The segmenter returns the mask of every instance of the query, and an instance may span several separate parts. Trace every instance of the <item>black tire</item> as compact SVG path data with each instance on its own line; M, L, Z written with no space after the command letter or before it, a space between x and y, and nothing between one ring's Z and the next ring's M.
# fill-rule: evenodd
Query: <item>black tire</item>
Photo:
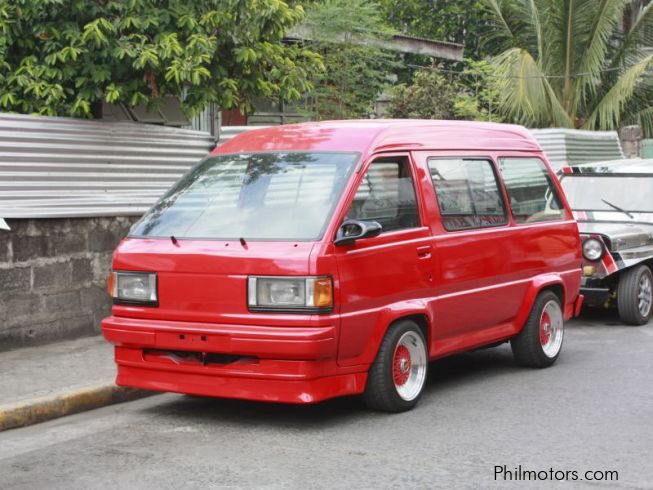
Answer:
M377 410L391 412L402 412L412 409L418 402L422 395L428 370L428 351L423 333L417 324L409 320L400 320L389 328L381 344L376 358L369 371L365 391L363 397L367 407ZM421 339L421 344L425 361L425 368L423 372L422 383L418 394L408 401L400 396L393 377L393 364L395 353L398 343L408 332L417 335L413 339Z
M544 310L553 301L562 314L562 310L558 296L551 291L546 290L540 293L535 300L526 322L519 334L511 340L511 346L514 357L517 364L522 366L536 368L543 368L552 365L558 357L562 347L562 343L564 332L564 320L562 317L562 327L560 341L557 351L553 354L546 354L540 335L540 325ZM553 304L550 308L554 308Z
M639 265L622 272L619 279L617 294L617 302L619 315L622 321L629 325L638 326L646 324L651 316L651 303L649 302L648 308L648 312L642 312L640 308L640 294L645 294L642 290L642 280L648 279L649 297L652 293L650 288L653 283L653 276L650 269L645 265ZM652 298L648 300L653 302Z

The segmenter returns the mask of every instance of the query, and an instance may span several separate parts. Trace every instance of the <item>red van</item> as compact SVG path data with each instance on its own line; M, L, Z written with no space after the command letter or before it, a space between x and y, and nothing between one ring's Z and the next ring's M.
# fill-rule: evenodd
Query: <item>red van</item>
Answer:
M134 227L115 253L108 286L114 302L112 315L101 322L105 338L114 344L119 385L190 394L294 403L311 403L342 395L362 394L370 407L391 411L410 410L417 402L425 385L429 361L463 351L510 341L517 363L537 368L552 365L561 351L565 321L580 311L581 250L578 229L566 200L538 144L523 127L485 123L403 120L374 120L298 124L251 131L221 145L180 180Z

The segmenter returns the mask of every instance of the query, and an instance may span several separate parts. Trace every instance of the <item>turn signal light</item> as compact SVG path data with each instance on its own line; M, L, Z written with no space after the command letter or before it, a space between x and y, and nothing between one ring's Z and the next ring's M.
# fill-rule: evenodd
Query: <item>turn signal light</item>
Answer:
M594 266L584 266L583 269L583 275L587 277L590 277L595 273L596 269Z
M318 278L314 281L313 300L314 306L320 308L328 308L333 306L333 287L331 278L326 277L322 278Z
M107 281L107 291L110 297L112 297L112 298L116 296L115 290L116 282L116 276L115 272L111 271L108 276Z

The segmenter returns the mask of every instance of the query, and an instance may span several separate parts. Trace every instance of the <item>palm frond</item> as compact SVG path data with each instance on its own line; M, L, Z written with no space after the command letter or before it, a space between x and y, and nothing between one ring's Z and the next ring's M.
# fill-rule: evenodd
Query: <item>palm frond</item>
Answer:
M620 47L614 57L612 63L612 67L624 66L628 61L633 62L633 58L638 58L641 54L641 47L653 47L653 2L643 8L623 40Z
M589 31L585 34L586 40L582 49L582 55L577 71L582 74L575 83L574 108L578 109L578 105L586 102L589 94L594 95L596 88L601 82L601 71L605 64L610 42L616 28L623 16L624 9L629 0L600 0L593 13Z
M536 48L537 59L541 59L543 55L543 51L544 35L541 20L541 14L540 9L536 0L524 0L522 10L524 14L525 20L527 22L532 26L532 31Z
M646 138L653 138L653 107L649 107L640 111L635 115L636 119L636 123L641 127Z
M631 125L636 124L641 126L646 137L653 137L653 120L651 119L653 106L653 77L645 74L633 95L626 104L623 110L622 125Z
M482 0L488 8L503 41L503 52L492 60L500 78L501 94L500 107L504 114L525 124L536 126L558 126L575 127L579 125L593 129L614 129L622 122L636 117L648 125L651 116L648 110L653 104L653 73L650 50L645 50L646 46L653 47L653 2L641 10L629 33L623 35L619 29L625 10L632 0Z
M653 65L653 53L643 58L637 63L624 71L614 84L597 105L585 123L583 127L587 129L612 129L620 125L624 108L634 94L639 85L644 81L644 77L647 72Z
M563 81L561 102L566 112L573 118L575 117L574 95L574 76L580 63L580 48L583 38L583 30L586 26L587 11L586 7L581 0L567 0L565 1L556 3L562 3L561 28L561 38L564 48L564 56L562 70Z
M493 19L502 32L503 36L510 38L515 37L503 14L502 5L503 7L503 2L500 0L481 0L485 5L489 11Z
M563 1L553 0L538 0L541 5L542 16L541 20L542 24L543 36L545 40L543 47L544 52L542 58L537 60L542 70L549 75L558 75L563 74L565 46L561 33L564 25ZM552 79L551 84L557 93L561 93L562 79Z
M552 120L556 126L569 127L573 126L572 122L566 113L551 85L533 57L526 49L514 48L504 52L493 59L498 79L498 86L500 94L499 106L501 111L514 117L521 123L533 126L547 126Z

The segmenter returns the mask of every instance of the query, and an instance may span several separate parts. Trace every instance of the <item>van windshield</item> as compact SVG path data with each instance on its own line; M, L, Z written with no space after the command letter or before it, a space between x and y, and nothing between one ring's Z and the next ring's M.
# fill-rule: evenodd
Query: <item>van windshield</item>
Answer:
M195 167L155 204L135 226L130 235L138 237L165 237L209 239L284 240L310 241L320 239L358 157L358 153L312 152L289 152L285 153L253 153L210 156Z

